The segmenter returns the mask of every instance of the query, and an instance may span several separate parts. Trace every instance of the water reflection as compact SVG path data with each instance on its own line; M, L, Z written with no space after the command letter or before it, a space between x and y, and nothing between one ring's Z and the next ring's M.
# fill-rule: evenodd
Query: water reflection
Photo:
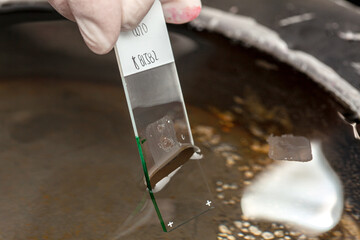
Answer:
M313 160L309 162L278 162L258 176L254 183L245 189L241 202L241 205L244 215L252 219L286 223L299 230L309 234L315 235L323 233L333 228L340 220L343 209L343 192L342 185L338 177L328 163L322 151L320 141L311 141Z
M151 225L157 226L159 221L153 205L151 200L147 199L148 192L146 192L136 208L133 212L120 226L115 232L111 239L111 240L128 239L130 235L144 227L144 226ZM173 201L170 199L158 199L158 203L162 206L164 211L170 216L174 217L175 207ZM168 220L170 219L165 219Z

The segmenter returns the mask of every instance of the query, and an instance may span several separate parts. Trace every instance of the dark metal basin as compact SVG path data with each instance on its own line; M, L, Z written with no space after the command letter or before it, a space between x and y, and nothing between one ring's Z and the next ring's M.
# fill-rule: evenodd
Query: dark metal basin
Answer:
M140 200L135 189L138 183L133 181L142 172L114 54L98 56L90 52L83 43L75 24L65 21L40 21L38 20L59 17L46 11L30 17L37 22L28 22L29 15L20 14L15 18L0 16L0 93L0 239L115 239L119 227ZM262 170L271 163L264 151L259 151L251 146L266 144L266 136L289 133L320 140L327 159L342 181L345 195L344 217L352 221L342 221L331 231L320 236L319 239L330 239L335 230L346 236L347 224L358 229L360 212L360 142L354 138L351 127L339 117L338 112L351 116L351 112L342 106L312 80L290 67L255 49L242 46L219 35L207 32L198 32L188 26L169 26L172 37L176 60L191 123L193 128L202 125L211 126L221 137L221 141L235 146L244 161L231 168L195 134L195 139L204 152L205 158L202 163L215 195L217 181L236 182L240 188L232 196L240 197L244 187L244 178L238 167L260 165ZM214 239L218 231L218 225L241 218L240 203L230 206L219 201L217 209L171 233L163 234L157 223L148 223L136 229L127 239ZM223 114L230 114L233 118L230 127L221 122ZM235 96L245 101L240 110L235 100ZM12 24L15 20L23 19L24 23ZM192 195L184 187L184 194Z

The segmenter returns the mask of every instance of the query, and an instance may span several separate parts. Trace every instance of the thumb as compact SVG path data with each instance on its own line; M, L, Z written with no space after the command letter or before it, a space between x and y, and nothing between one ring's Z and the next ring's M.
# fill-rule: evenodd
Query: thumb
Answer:
M188 22L194 19L200 14L201 8L201 1L199 0L160 0L162 4L163 9L166 21L170 23L180 24Z
M104 54L110 51L116 42L120 33L121 28L128 29L135 27L146 14L151 7L154 0L75 0L48 0L61 14L77 23L81 34L88 47L94 52L98 54Z
M72 14L79 28L81 34L88 47L94 52L98 54L105 54L111 50L120 32L121 26L121 4L116 0L67 0L67 3Z

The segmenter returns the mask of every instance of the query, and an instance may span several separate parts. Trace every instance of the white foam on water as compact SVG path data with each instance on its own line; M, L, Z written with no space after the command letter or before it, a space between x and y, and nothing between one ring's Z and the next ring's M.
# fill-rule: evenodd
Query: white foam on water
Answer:
M343 209L343 194L342 185L338 177L328 163L322 151L320 142L312 142L311 145L313 152L313 160L309 162L279 162L272 168L264 172L257 177L252 185L248 186L245 190L241 201L241 205L244 215L253 219L292 224L295 228L308 234L317 235L332 229L340 220Z

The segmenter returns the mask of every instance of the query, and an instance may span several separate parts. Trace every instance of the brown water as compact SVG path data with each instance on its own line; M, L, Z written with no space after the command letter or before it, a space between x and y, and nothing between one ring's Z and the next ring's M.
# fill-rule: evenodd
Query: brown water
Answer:
M87 83L48 81L3 81L0 86L1 139L0 202L0 236L4 239L115 239L122 224L136 206L143 196L137 185L142 178L141 167L121 86L111 86ZM359 142L353 141L352 129L340 120L334 111L332 121L319 121L316 110L309 121L317 126L302 132L302 124L306 119L299 119L298 123L291 117L293 113L283 106L267 108L254 89L248 89L247 95L233 97L234 102L226 109L218 109L214 105L204 109L189 104L188 110L196 142L203 151L205 157L201 161L216 200L216 209L170 233L163 233L156 217L151 213L144 217L146 221L125 239L213 239L220 235L219 225L226 226L234 237L250 235L249 224L258 228L262 231L276 232L281 237L281 231L290 239L334 239L359 239L358 211L352 204L351 190L345 184L345 209L341 222L332 230L315 238L307 238L279 223L267 223L247 220L242 214L240 201L244 188L251 183L256 176L274 162L267 157L268 148L266 139L269 134L296 133L308 137L319 136L341 155L341 139L346 138L349 149L357 149ZM173 186L191 199L193 193L178 180ZM183 205L169 205L169 211L182 211ZM325 106L322 113L331 114L331 108ZM338 164L343 158L329 158ZM238 221L243 225L241 229L237 229ZM309 105L305 111L312 111ZM336 168L339 173L344 169Z

